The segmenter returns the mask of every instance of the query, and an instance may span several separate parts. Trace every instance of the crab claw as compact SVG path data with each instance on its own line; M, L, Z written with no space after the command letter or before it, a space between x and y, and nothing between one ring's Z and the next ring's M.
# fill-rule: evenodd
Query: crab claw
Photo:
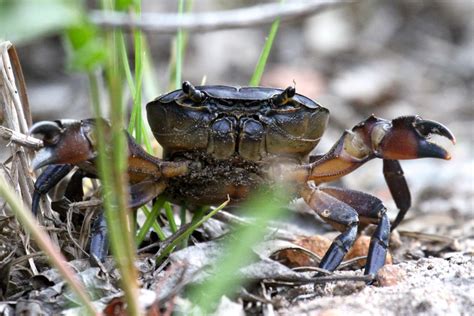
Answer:
M455 145L455 138L448 128L437 122L423 119L418 116L406 116L397 118L391 121L392 122L377 118L373 116L365 122L370 130L370 137L372 141L372 145L375 155L380 158L396 160L422 158L429 157L449 160L451 157L448 151L432 140L433 136L438 135L448 139Z
M32 162L33 169L37 169L50 164L75 164L95 158L96 154L94 147L93 129L95 124L95 120L85 120L81 121L71 120L59 120L57 121L42 121L35 124L30 129L29 134L38 136L44 143L44 147L38 151Z

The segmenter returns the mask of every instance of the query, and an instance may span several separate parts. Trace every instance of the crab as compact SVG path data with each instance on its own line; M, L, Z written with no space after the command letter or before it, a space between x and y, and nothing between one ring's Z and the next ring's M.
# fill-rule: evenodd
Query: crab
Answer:
M297 93L294 87L279 89L263 87L235 87L219 85L194 86L188 82L184 82L181 89L163 95L147 104L147 117L153 134L163 149L163 158L154 157L143 150L128 133L128 176L130 183L130 208L134 209L149 202L159 195L174 203L198 206L219 204L228 198L234 203L242 202L256 189L285 183L295 197L300 197L324 220L340 232L320 262L320 268L332 271L336 269L356 239L360 227L371 223L376 225L370 244L364 273L374 275L384 265L391 231L401 222L410 206L410 194L399 160L429 157L450 160L450 153L436 142L432 141L432 136L439 135L455 144L455 138L448 128L439 123L416 116L402 116L389 121L372 115L345 132L327 153L320 155L311 155L325 131L329 116L329 110L309 98ZM30 132L43 140L44 146L36 155L32 163L34 169L48 166L35 183L32 210L37 213L40 198L52 188L74 168L77 172L72 177L71 182L76 183L84 177L97 177L95 162L97 155L94 131L97 121L93 119L79 120L42 121L35 124ZM391 223L385 206L377 197L355 190L321 185L334 181L355 170L373 158L383 159L383 174L399 212L395 220ZM97 221L96 232L91 241L91 253L101 260L108 254L104 235L104 221Z

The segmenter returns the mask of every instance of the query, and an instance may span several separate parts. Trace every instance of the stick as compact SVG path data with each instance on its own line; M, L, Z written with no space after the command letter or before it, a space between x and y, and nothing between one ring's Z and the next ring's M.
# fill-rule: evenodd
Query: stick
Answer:
M272 4L257 5L252 7L221 11L177 14L169 13L142 13L140 17L135 16L127 13L106 11L93 11L89 16L92 22L99 26L110 28L117 28L138 29L149 32L168 34L172 34L181 29L191 32L207 32L226 29L244 28L272 23L277 17L283 21L298 20L315 14L326 9L333 8L350 3L355 2L352 0L310 0L304 1L291 2L283 4L276 3Z
M0 137L6 140L22 146L36 150L37 150L43 147L43 143L42 141L38 139L10 129L3 126L0 126Z

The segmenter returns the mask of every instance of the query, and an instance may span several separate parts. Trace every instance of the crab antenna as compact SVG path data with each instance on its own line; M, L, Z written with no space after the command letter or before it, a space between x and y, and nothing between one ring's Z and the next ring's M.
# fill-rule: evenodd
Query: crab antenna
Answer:
M195 102L201 102L205 97L204 93L199 90L198 90L188 81L184 81L182 85L182 90L189 98Z
M276 106L281 106L286 104L292 100L296 93L296 89L294 87L290 86L283 91L279 94L277 94L273 96L272 97L273 104Z

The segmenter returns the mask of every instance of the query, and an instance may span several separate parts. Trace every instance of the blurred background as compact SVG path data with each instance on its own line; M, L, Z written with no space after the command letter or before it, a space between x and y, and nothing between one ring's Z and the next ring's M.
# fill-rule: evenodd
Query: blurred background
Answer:
M349 2L322 11L307 18L280 23L260 85L282 88L294 85L298 92L316 100L331 111L330 125L315 152L320 153L328 151L343 132L372 114L388 119L404 115L417 115L444 123L455 135L458 143L454 146L439 139L452 153L452 161L425 159L401 162L412 193L412 208L399 229L445 237L456 242L442 251L458 251L472 256L474 247L474 0L406 0L390 1L363 0ZM101 7L100 1L46 0L0 0L0 40L10 40L17 46L26 81L33 121L69 118L80 119L92 117L88 75L100 61L105 45L84 20L85 16L94 14ZM270 30L270 24L231 30L221 30L203 33L187 32L182 78L196 84L220 84L238 86L248 85ZM146 33L145 47L148 54L144 71L142 106L159 95L175 89L173 82L174 34ZM340 185L373 194L382 199L394 219L396 209L383 178L381 161L372 161L341 180ZM209 12L234 9L275 2L242 0L231 1L213 0L186 1L190 12ZM142 12L177 13L178 1L142 0ZM86 25L81 31L90 52L98 54L90 59L81 59L79 42L73 50L71 29L76 23ZM418 244L403 253L404 258L425 258L432 254L425 244ZM132 70L135 58L132 31L125 40ZM302 220L296 224L299 233L314 230L315 222ZM129 87L124 81L123 90L127 107L130 111L133 103ZM314 214L303 205L295 204L302 215ZM418 295L408 294L406 300L397 298L401 307ZM437 297L431 298L429 291L421 298L437 303ZM0 160L4 150L6 143L0 141ZM454 278L451 285L457 289L458 284ZM387 303L385 308L399 309ZM368 303L373 300L369 289ZM454 301L449 295L444 301Z
M261 84L281 88L294 84L298 92L315 99L331 111L330 127L316 151L325 152L337 140L343 131L372 114L389 119L402 115L417 115L442 122L454 132L458 141L451 162L432 160L406 161L403 165L414 195L415 211L448 214L459 213L472 216L474 184L473 176L474 92L474 0L447 0L433 1L401 0L397 1L357 1L326 10L311 17L293 22L282 23L273 45ZM34 120L68 118L86 118L92 116L86 74L73 71L66 41L53 29L46 35L25 37L23 33L0 34L16 44L25 74L29 97ZM183 65L183 79L194 83L221 84L240 86L247 85L253 72L270 27L269 25L239 29L189 34ZM147 34L153 73L145 77L143 104L172 89L169 84L171 49L174 35ZM380 162L370 162L368 167L362 168L343 180L347 186L375 193L393 206L383 182ZM257 4L257 1L238 1L201 0L193 2L191 12L228 10ZM177 12L177 1L161 1L143 0L141 12ZM98 9L96 1L86 1L87 10ZM2 10L5 18L9 7L8 3ZM129 54L133 59L133 46L129 47ZM30 14L36 14L33 7Z

